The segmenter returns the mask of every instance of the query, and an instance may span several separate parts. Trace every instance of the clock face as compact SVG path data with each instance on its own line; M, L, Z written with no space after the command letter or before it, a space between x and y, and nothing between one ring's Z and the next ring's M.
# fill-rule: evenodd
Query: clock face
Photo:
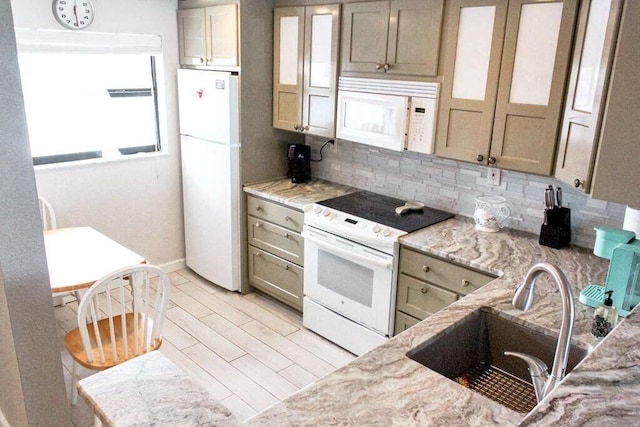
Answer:
M93 21L95 14L93 6L90 0L53 0L53 12L56 19L63 26L70 29L82 29L88 27Z

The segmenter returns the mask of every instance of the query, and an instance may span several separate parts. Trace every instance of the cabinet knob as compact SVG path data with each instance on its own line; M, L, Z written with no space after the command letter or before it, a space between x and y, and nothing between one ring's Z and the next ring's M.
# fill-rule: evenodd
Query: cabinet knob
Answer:
M576 178L574 181L574 187L577 188L581 187L583 185L583 181L579 180L581 179Z
M299 130L299 125L295 124L297 125L294 125L294 129L297 130Z
M201 64L205 64L205 58L201 57L199 59Z
M429 267L425 265L422 267L422 271L425 272L425 273L430 271L430 267Z
M292 218L291 217L287 215L284 219L286 220L284 221L292 221Z
M261 226L261 224L259 223L255 223L255 228L260 228Z
M290 266L289 265L285 265L285 270L288 270L286 271L290 270Z
M286 233L286 231L283 235L283 237L288 238L290 237L289 233Z
M427 292L427 288L423 286L424 287L421 287L420 291L422 292L420 293L426 294Z
M385 62L384 67L385 71L387 71L391 68L390 64L386 63Z
M479 162L483 162L484 158L484 155L480 154L478 154L476 159L478 163Z
M305 131L307 131L309 130L309 126L307 125L308 126L304 126L302 129L303 133Z
M260 257L263 255L260 253L254 253L254 256L256 257Z
M377 64L375 66L376 70L380 70L382 67L383 66L379 63L375 63Z
M262 211L262 207L258 205L255 209L257 210L255 211Z
M496 158L492 156L488 158L488 163L492 165L495 164L496 164Z
M462 287L466 287L465 288L470 286L471 284L471 282L467 280L463 279L462 282Z

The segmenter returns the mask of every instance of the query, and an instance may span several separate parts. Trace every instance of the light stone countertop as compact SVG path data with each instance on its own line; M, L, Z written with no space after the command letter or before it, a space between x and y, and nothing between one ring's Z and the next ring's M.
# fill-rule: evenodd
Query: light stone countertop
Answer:
M153 351L78 381L78 391L105 426L215 426L236 426L241 425L231 411L216 400L205 390L195 383L169 360L158 351Z
M362 190L357 188L334 183L320 179L312 179L306 183L296 184L291 182L288 177L279 179L244 185L243 190L247 193L269 200L281 203L295 209L302 210L305 205L351 193Z
M609 262L595 256L587 249L571 247L558 250L538 245L538 236L514 230L504 229L497 233L478 233L471 218L457 217L402 237L400 244L499 276L482 288L433 315L377 348L247 421L249 425L264 426L303 425L440 425L455 426L516 425L593 425L637 423L640 415L640 346L635 345L640 329L640 316L636 311L622 322L599 344L590 334L593 309L578 302L579 291L588 283L604 283ZM557 333L560 325L561 307L558 289L543 274L537 282L533 308L527 312L516 310L511 303L514 291L532 265L544 260L560 267L566 275L573 290L576 314L572 342L593 352L567 376L554 391L526 417L457 384L407 358L404 353L427 340L442 334L479 307L489 306L535 328Z

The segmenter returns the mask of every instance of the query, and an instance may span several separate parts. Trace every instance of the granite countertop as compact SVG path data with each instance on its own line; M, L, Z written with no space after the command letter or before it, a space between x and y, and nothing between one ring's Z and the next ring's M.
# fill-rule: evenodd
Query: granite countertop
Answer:
M539 245L537 236L514 230L504 229L497 233L476 232L472 219L458 216L446 221L402 237L400 244L499 276L495 280L471 294L433 315L377 348L247 421L251 425L474 425L551 425L559 422L563 425L580 425L591 422L638 422L640 396L640 350L629 346L640 331L640 315L634 312L599 343L590 334L593 309L578 302L579 291L588 283L604 283L609 263L595 256L587 249L572 247L557 250ZM404 353L425 341L441 334L480 307L488 306L535 328L558 332L561 314L559 291L544 274L537 282L534 303L531 311L523 312L512 307L511 301L515 289L532 265L543 261L557 265L565 273L572 288L575 302L574 343L592 352L553 392L526 417L455 383L407 358Z
M295 209L302 210L305 205L359 191L360 189L344 185L334 183L320 179L312 179L305 183L300 184L292 183L288 177L279 179L244 185L243 190L247 193L269 200L281 203Z
M240 424L230 410L216 400L206 391L194 382L168 359L158 351L153 351L78 381L78 391L105 426L152 426L156 425L205 426L236 426Z

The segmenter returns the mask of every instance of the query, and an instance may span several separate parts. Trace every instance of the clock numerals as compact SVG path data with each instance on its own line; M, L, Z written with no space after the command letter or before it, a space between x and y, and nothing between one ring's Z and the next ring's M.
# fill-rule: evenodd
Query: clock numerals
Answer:
M90 25L93 21L95 14L91 1L87 0L53 0L53 8L54 16L60 24L69 29L83 29Z

